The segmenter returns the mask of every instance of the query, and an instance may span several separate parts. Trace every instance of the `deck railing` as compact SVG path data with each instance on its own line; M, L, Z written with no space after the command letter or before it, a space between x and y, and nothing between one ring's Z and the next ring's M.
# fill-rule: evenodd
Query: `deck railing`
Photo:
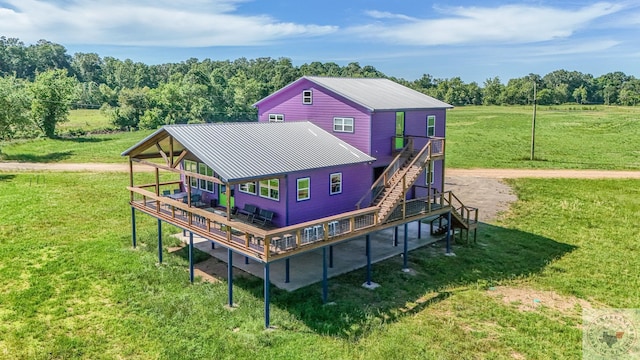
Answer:
M461 200L450 191L445 192L447 195L445 199L447 206L451 206L455 211L454 213L459 217L459 219L469 226L475 226L478 222L478 209L474 207L470 207L463 204Z

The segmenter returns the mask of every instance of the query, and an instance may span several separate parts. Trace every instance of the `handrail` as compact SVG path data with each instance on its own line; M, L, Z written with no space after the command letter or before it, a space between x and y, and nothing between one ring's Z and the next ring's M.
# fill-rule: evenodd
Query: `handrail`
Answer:
M380 187L380 182L384 180L384 186L386 186L387 178L391 179L397 170L397 168L391 176L388 176L392 169L399 163L399 159L404 157L406 152L413 151L413 139L410 138L406 145L394 159L386 168L382 174L374 182L370 188L360 199L356 204L356 209L360 209L361 203L366 199L368 195L372 194L379 185ZM379 194L375 194L375 196L371 196L373 200Z
M461 219L464 222L468 225L473 223L477 223L478 219L478 209L474 207L470 207L465 205L457 196L450 191L446 191L448 194L447 202L455 211ZM455 199L455 204L453 203Z
M393 188L394 187L406 176L406 174L410 168L414 166L417 161L426 153L427 156L424 161L425 163L430 157L431 142L429 141L420 151L414 158L410 163L409 165L405 167L402 176L397 182L393 184ZM384 202L389 196L392 193L388 191L380 201L380 203ZM425 164L421 164L421 168L423 165Z

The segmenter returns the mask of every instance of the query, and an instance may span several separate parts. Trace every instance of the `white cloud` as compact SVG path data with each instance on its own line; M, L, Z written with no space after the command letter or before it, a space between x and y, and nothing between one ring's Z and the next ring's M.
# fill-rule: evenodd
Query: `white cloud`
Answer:
M266 15L243 16L235 12L241 0L166 0L110 1L76 0L62 4L54 4L41 0L4 0L10 7L3 7L0 2L0 34L10 37L17 37L26 42L32 42L42 39L69 44L127 45L192 47L197 46L222 46L255 45L286 38L324 35L337 31L337 27L283 22Z
M373 10L368 11L364 12L369 16L376 19L397 19L411 21L418 21L418 19L405 15L401 14L397 14L388 12L384 12Z
M621 11L625 6L602 2L574 10L546 7L538 7L527 5L505 5L494 8L482 7L458 7L447 9L450 15L437 19L418 20L412 19L402 24L386 24L381 21L369 25L354 27L348 30L362 37L378 39L392 43L421 46L430 45L479 44L511 44L538 42L570 37L576 31L584 28L591 22L599 18ZM380 16L386 14L369 11L369 15L378 20L382 20L391 16ZM398 19L400 15L395 14L393 18Z

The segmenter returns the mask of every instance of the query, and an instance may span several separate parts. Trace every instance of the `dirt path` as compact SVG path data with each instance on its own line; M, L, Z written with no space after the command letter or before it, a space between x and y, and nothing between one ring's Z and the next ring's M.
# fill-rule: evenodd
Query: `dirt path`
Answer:
M445 189L453 191L466 205L479 208L479 220L485 222L493 221L503 212L508 210L510 204L518 199L507 184L500 180L507 178L581 178L590 179L613 178L618 179L625 178L640 179L640 171L575 170L521 169L446 169ZM83 172L128 172L128 164L84 163L30 163L0 162L0 172L15 171L60 171ZM152 171L152 167L135 165L135 171Z

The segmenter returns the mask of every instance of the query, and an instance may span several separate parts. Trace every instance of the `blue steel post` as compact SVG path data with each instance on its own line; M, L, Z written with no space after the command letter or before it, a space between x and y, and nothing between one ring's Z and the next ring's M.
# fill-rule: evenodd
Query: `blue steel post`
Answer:
M133 207L131 208L132 212L131 214L132 228L132 245L134 249L136 248L137 244L136 225L135 214L135 208Z
M211 241L211 249L215 249L215 242Z
M403 269L408 269L408 223L404 223L404 247L403 252L404 250L403 256L403 260L404 264L403 265Z
M325 303L327 302L328 294L328 282L327 277L328 279L327 260L327 254L326 247L322 247L322 264L323 268L322 279L322 302Z
M447 225L446 244L446 252L448 255L451 251L450 237L451 229L451 212L449 212L447 216Z
M418 239L421 239L421 231L422 221L420 220L418 220Z
M290 260L291 259L287 258L285 260L285 283L289 283L290 281Z
M228 249L228 299L228 303L229 307L233 307L233 253L231 249Z
M190 232L189 239L189 246L188 250L189 256L189 260L190 278L190 282L193 283L194 281L194 267L193 246L193 232Z
M393 246L396 247L398 246L398 226L394 227L394 233L393 242Z
M265 263L264 268L264 307L265 325L265 329L270 327L270 291L269 286L270 288L269 271L269 263Z
M367 264L367 268L366 281L367 285L371 285L371 257L370 240L370 236L368 233L366 236L366 244Z
M245 256L245 264L249 264L249 257L247 256Z
M329 267L332 268L333 268L333 246L329 246Z
M159 263L161 264L163 260L162 255L162 225L161 227L162 224L160 219L157 220L158 234L158 253Z

